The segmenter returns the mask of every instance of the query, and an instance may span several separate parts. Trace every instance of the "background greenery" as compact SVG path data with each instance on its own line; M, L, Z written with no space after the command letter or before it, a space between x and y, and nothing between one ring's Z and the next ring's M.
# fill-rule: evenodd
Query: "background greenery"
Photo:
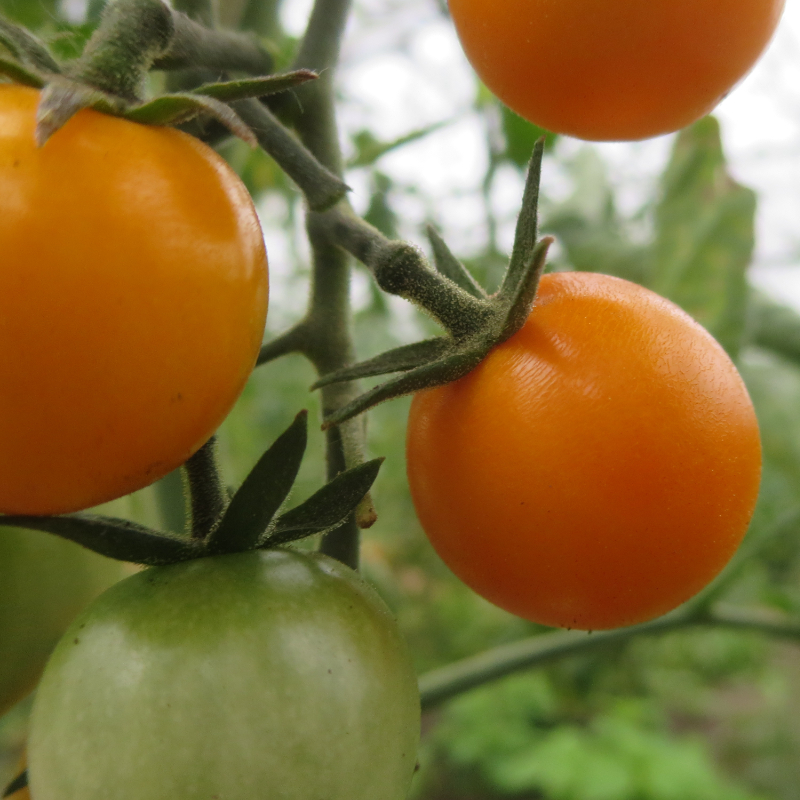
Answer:
M498 680L427 712L414 796L423 800L481 800L491 798L566 800L796 800L800 795L800 650L795 642L727 630L704 628L650 637L640 637ZM543 185L543 225L560 242L550 268L603 271L643 283L683 306L715 335L741 367L761 421L765 460L762 493L748 540L752 551L722 600L779 619L800 620L800 352L800 320L789 309L779 309L756 293L746 277L754 248L755 194L728 175L717 123L709 117L679 135L656 189L635 210L622 213L601 157L590 146L577 151L549 135L547 162L567 176L570 194L553 199ZM421 673L489 648L547 631L495 609L459 583L433 553L417 523L405 481L403 447L406 400L383 405L369 415L370 454L388 457L374 490L380 520L363 538L363 570L395 611ZM318 428L319 408L307 389L315 375L302 357L290 356L259 368L219 435L225 477L235 486L301 407L310 408L312 432ZM308 269L298 223L302 207L294 189L262 151L250 151L239 142L226 142L220 151L241 173L265 217L274 280L268 336L281 331L301 309ZM540 131L501 107L477 86L473 108L486 121L485 160L481 165L486 237L481 248L463 254L477 278L492 289L505 262L498 212L490 197L495 176L510 170L521 175ZM383 140L377 130L359 129L346 144L352 175L370 196L360 201L370 222L391 237L409 228L402 211L422 190L391 178L382 167L386 156L436 130L433 124L394 140ZM420 337L433 324L385 297L361 275L354 283L359 309L355 323L360 358ZM89 22L75 21L78 4L47 0L0 0L0 12L29 26L70 54L88 33L101 3L88 4ZM296 41L281 30L275 4L228 0L222 9L229 23L237 19L269 40L280 63L289 62ZM21 704L0 721L0 779L11 777L24 737L28 703ZM106 509L146 523L177 527L175 518L161 518L158 486L113 503ZM314 434L293 498L300 501L325 479L321 435ZM269 239L269 230L284 229L276 254ZM441 222L422 199L427 221Z

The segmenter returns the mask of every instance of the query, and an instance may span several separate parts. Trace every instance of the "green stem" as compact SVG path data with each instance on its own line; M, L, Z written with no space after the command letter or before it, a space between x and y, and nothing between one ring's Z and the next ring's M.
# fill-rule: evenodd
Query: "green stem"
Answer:
M294 181L303 193L311 209L320 210L330 207L345 195L347 187L336 172L326 169L309 149L296 139L273 115L266 107L256 99L237 101L231 105L241 118L254 132L262 148L273 157L280 166Z
M171 4L176 11L181 12L197 22L208 28L212 28L216 26L215 10L214 3L210 0L173 0Z
M201 68L223 72L231 70L249 73L255 75L264 75L273 71L274 63L272 56L260 44L256 38L248 34L225 31L214 30L199 24L183 13L174 13L173 17L175 28L173 37L166 51L157 58L153 65L155 69L168 69Z
M302 142L319 162L337 176L343 175L343 163L335 114L333 76L351 0L316 0L295 63L295 68L310 68L323 74L311 87L305 85L297 90L300 113L295 115L294 124ZM350 326L351 312L349 295L350 267L346 254L329 239L318 223L317 215L310 214L307 223L313 256L311 298L306 323L310 335L305 352L320 375L343 367L354 360L354 348ZM338 431L328 431L326 435L326 459L329 480L346 467L353 466L363 460L364 438L363 423L357 422ZM344 525L324 537L319 549L354 568L358 566L358 526L352 516ZM327 413L351 401L358 393L357 384L350 383L326 387L322 393L323 412Z
M331 239L354 256L372 271L378 284L383 290L410 300L423 308L435 318L456 338L468 337L484 329L491 313L485 301L460 288L452 281L430 268L421 252L405 242L390 240L347 208L338 207L324 214L319 224L327 228Z
M204 539L220 519L227 503L227 494L221 479L216 458L216 437L213 437L184 464L184 470L188 484L191 507L191 536L196 539Z
M694 609L681 611L642 625L590 634L576 631L558 631L531 637L520 641L495 648L432 671L420 677L419 683L423 710L428 710L460 694L518 671L544 666L560 659L623 643L635 637L658 635L693 626L714 626L756 632L800 642L800 621L788 621L745 609L718 608L713 613L703 614Z
M69 76L92 87L132 102L141 101L144 77L154 61L168 46L174 31L173 13L161 0L118 0L105 8L100 25L88 42L81 56L70 65Z

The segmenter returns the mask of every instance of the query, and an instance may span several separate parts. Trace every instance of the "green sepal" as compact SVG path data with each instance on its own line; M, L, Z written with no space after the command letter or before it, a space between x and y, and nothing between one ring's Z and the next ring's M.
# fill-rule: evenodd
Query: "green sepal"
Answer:
M160 96L146 103L125 110L122 116L131 121L151 125L173 125L182 123L201 115L208 115L217 120L232 133L252 147L256 147L258 143L254 133L228 105L208 96L189 93L174 93Z
M264 454L246 478L230 502L219 524L205 540L209 554L237 552L253 549L258 545L274 516L287 497L297 475L307 445L307 411L302 411L295 418L292 424L272 445Z
M445 242L432 225L428 225L427 234L432 247L434 258L434 264L438 272L448 278L461 288L476 298L483 299L487 298L487 293L475 280L460 261L454 256Z
M323 430L342 423L373 407L386 400L453 382L469 373L484 359L488 348L478 347L474 348L453 349L440 359L425 364L375 387L359 396L353 401L325 417L322 426Z
M538 206L541 171L545 140L543 136L536 143L528 169L521 207L515 230L515 237L508 268L498 295L506 300L518 294L520 283L524 281L530 265L531 254L536 244L538 233Z
M0 43L19 61L25 66L42 72L59 74L61 70L58 64L44 45L26 29L0 17Z
M0 58L0 74L12 80L13 82L34 88L39 89L43 87L45 83L44 79L36 73L11 60Z
M368 360L325 374L310 387L312 391L330 384L410 370L442 357L452 344L446 337L436 337L396 348Z
M393 241L379 241L352 225L344 212L330 226L339 244L370 267L379 286L386 291L410 300L423 308L446 328L448 335L405 346L322 376L312 388L342 381L397 372L404 373L372 388L323 419L323 430L340 424L389 399L445 385L465 376L479 365L492 349L512 336L524 325L530 314L552 237L545 237L538 241L538 202L544 142L543 138L536 143L530 163L510 261L500 290L490 296L478 285L436 232L429 226L428 233L433 248L436 271L432 270L413 247Z
M205 84L195 89L191 90L191 94L206 96L220 101L227 102L269 95L286 91L318 77L317 73L306 69L302 69L282 74L267 76L251 79Z
M0 517L0 526L19 527L47 532L76 543L101 555L117 560L152 566L159 566L185 561L205 555L204 546L201 542L184 537L162 533L130 521L95 515L76 514L50 517L42 516L9 515Z
M507 340L523 327L529 316L535 300L538 284L545 267L547 253L550 246L554 241L552 237L543 237L534 247L521 271L519 283L514 288L514 293L509 292L501 298L508 303L507 312L497 342L500 343Z
M37 110L35 136L37 145L41 147L80 110L91 107L105 114L119 115L124 110L125 102L101 91L81 84L68 78L58 76L49 79L42 90Z
M8 797L28 786L28 771L26 769L14 778L6 787L2 796L4 798Z
M341 525L356 508L371 487L383 462L384 458L377 458L359 465L341 473L301 504L285 513L278 518L266 537L258 546L263 549L288 543L315 534L331 530Z

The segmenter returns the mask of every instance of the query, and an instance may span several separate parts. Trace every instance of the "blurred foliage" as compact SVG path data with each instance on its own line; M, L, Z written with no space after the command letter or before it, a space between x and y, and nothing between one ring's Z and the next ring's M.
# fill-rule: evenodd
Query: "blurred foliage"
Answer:
M800 649L752 634L703 629L638 640L509 677L465 695L426 715L420 770L414 790L417 800L800 800ZM672 156L653 196L636 212L623 216L598 151L587 146L565 158L559 140L504 109L479 86L475 107L487 121L486 199L498 168L523 169L536 140L545 134L548 156L566 169L574 192L564 201L543 200L543 229L556 235L561 247L550 268L601 271L638 281L677 301L711 331L737 360L752 395L762 428L764 467L761 496L747 543L755 548L724 600L800 616L800 366L791 359L800 347L780 349L790 338L800 342L800 318L790 309L778 309L754 295L745 275L753 250L754 194L728 176L716 121L707 118L676 137ZM432 551L416 520L405 480L403 445L407 399L379 406L369 417L370 454L387 456L374 490L380 520L364 535L363 569L396 613L420 672L544 630L493 607L457 581ZM293 355L258 368L219 435L219 456L227 479L234 487L301 407L310 409L310 444L291 501L298 502L320 487L325 471L317 401L307 390L315 376L305 360ZM365 129L350 143L350 167L367 176L369 221L389 236L398 233L397 187L381 168L382 157L437 130L433 125L387 142ZM369 282L364 282L354 326L362 358L422 336L431 321L403 313ZM300 208L290 183L266 154L235 141L219 147L261 205L274 202L285 211L287 228L293 228ZM91 28L66 23L55 0L0 0L0 11L56 43L64 58L73 53ZM175 474L150 488L103 508L104 512L180 529L180 480ZM275 4L230 0L222 9L227 25L243 22L271 40L281 66L290 62L296 41L279 30ZM10 776L24 738L27 703L0 719L0 781ZM490 286L504 263L488 199L488 245L466 260L479 279ZM272 263L302 281L304 250L295 244L286 249L293 264ZM271 325L297 307L295 296L272 296ZM759 314L781 321L781 336L771 339L758 329ZM90 2L93 21L103 2Z

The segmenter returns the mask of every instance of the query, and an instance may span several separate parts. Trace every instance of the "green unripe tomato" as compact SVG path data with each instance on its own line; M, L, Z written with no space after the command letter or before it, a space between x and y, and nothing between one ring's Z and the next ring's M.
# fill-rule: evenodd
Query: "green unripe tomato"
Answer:
M123 566L71 543L42 532L12 528L0 528L0 716L33 689L53 648L72 620L94 597L123 576Z
M416 763L420 709L416 678L405 645L385 604L354 572L327 557L288 550L271 550L228 555L146 570L123 581L101 596L68 630L49 661L34 703L29 744L29 771L32 796L39 800L224 800L404 800Z

